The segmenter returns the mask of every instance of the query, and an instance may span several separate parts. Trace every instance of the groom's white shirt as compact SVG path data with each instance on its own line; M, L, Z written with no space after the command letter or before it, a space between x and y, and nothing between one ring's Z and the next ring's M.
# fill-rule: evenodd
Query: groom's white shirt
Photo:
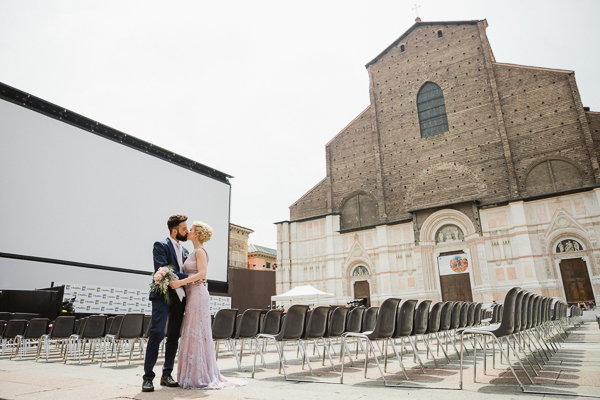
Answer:
M179 265L180 269L181 268L183 264L182 247L180 243L176 240L169 236L169 238L171 241L173 245L176 252L177 258Z

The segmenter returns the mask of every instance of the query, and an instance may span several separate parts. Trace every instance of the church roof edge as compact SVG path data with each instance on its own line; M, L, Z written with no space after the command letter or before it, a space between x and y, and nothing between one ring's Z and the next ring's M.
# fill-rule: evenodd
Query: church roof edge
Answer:
M384 50L373 59L364 66L367 68L374 64L392 48L394 47L404 38L416 28L420 26L429 25L453 25L468 24L472 25L481 22L487 22L484 18L483 20L475 20L453 21L417 21L406 31L398 38L393 42Z
M370 109L371 105L370 104L360 113L350 122L333 137L330 141L326 143L326 146L330 145L333 141L338 136L342 133L357 120L362 116Z
M569 70L550 68L532 66L524 65L509 63L503 63L495 62L492 64L496 65L508 67L514 67L539 70L543 71L547 71L556 72L571 74L575 72L573 70Z

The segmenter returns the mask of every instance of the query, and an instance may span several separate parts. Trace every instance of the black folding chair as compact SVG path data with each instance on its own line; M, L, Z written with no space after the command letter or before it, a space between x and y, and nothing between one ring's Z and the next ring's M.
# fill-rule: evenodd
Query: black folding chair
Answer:
M369 360L369 352L372 351L378 368L385 385L387 386L387 381L381 368L375 349L374 342L382 341L384 345L384 361L386 360L387 350L387 345L394 333L396 324L396 320L400 299L388 298L382 303L377 316L375 325L372 331L367 331L359 333L347 332L342 335L341 358L343 359L345 344L348 337L354 337L360 341L365 340L367 344L365 351L365 357L364 376L367 377L367 371ZM340 383L343 383L344 368L344 364L342 361Z
M280 332L276 335L260 333L255 337L255 345L254 360L252 374L253 379L255 375L255 371L257 351L259 343L259 339L270 340L274 340L279 356L279 373L281 373L282 369L286 380L297 381L301 381L296 379L289 379L285 367L283 352L283 345L288 342L295 342L299 347L300 345L299 341L304 333L306 316L308 309L308 305L292 305L287 312Z
M36 357L36 363L40 355L42 347L41 344L43 341L47 363L49 361L50 341L52 341L61 342L61 346L60 355L62 356L63 351L67 351L65 343L71 336L73 334L75 325L75 316L58 316L55 320L49 333L42 336L38 345L38 349Z
M111 356L116 343L116 348L115 357L116 367L118 367L119 354L124 341L129 342L129 364L131 364L135 341L141 339L143 334L144 314L135 314L133 313L124 315L120 321L118 331L114 334L108 334L104 337L103 346L107 363L108 361L108 347L111 346ZM103 363L103 359L101 355L100 368ZM115 318L113 325L116 323L117 319Z

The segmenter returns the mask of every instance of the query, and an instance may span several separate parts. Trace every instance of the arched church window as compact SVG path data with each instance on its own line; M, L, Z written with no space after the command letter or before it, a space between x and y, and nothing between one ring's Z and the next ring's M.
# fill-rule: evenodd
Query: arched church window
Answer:
M400 51L403 52L405 51L405 46L403 45L400 46Z
M431 82L427 82L421 88L417 96L417 104L421 134L422 138L432 136L449 130L443 93L440 87L436 84Z
M448 224L443 226L436 232L435 238L437 244L451 242L464 241L464 236L463 231L457 226L452 224Z
M443 34L441 30L438 30L437 32L438 38L444 37L443 36Z
M549 159L541 162L531 168L526 177L525 184L528 195L532 195L560 191L580 187L583 185L583 178L579 169L573 164L567 161L559 159Z
M351 275L354 276L365 276L369 275L369 273L368 269L364 266L360 265L355 268L354 269Z
M359 194L352 197L345 202L341 210L341 221L342 229L347 229L364 226L368 226L377 223L377 203L370 196L363 194Z

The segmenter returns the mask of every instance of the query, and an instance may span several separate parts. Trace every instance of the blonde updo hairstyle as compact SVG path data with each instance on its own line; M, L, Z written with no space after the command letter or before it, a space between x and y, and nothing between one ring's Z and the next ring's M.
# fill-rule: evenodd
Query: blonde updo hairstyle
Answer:
M193 232L194 231L198 233L198 239L201 243L205 243L209 241L211 238L213 234L213 228L211 227L207 224L203 222L199 221L194 221L192 225Z

